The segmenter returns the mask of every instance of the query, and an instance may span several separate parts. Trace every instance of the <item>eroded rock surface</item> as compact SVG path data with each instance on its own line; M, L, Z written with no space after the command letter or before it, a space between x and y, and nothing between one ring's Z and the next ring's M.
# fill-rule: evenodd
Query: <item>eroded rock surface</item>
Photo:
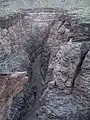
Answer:
M14 96L23 90L23 88L24 84L28 81L28 77L26 77L27 72L15 72L15 73L3 75L0 75L0 120L2 120L6 119L9 111L8 112L10 105L11 105L13 100L13 96Z
M50 48L51 52L51 53L48 66L48 71L46 76L45 83L47 83L47 86L40 99L41 106L40 104L40 106L37 110L35 114L31 118L34 120L60 120L60 119L63 120L89 120L90 118L89 114L90 106L90 87L89 76L90 72L89 67L89 62L90 60L89 53L90 42L86 39L83 40L83 33L85 36L85 31L81 32L82 28L81 30L78 25L75 30L75 28L74 27L74 31L70 32L73 27L75 24L73 25L71 20L71 28L67 28L65 25L60 27L59 33L59 35L57 30L59 25L58 25L57 21L56 23L51 29L51 33L48 38L47 43ZM68 35L71 35L71 37L68 42ZM52 74L49 74L49 70L50 72L52 69ZM30 119L30 116L28 116L27 119L28 120ZM75 41L77 37L79 39L76 41ZM73 36L74 34L74 37L72 37ZM85 71L86 69L86 73Z
M3 46L1 50L2 55L1 56L1 73L5 73L15 71L22 71L27 70L27 74L29 78L28 82L24 86L24 88L21 93L13 97L13 101L9 110L7 117L8 120L20 120L18 119L25 120L65 120L89 120L90 118L90 78L90 65L89 67L90 61L90 40L89 42L90 34L89 29L90 29L89 25L79 24L76 19L65 12L61 11L55 11L50 9L51 11L46 9L41 11L37 10L38 12L33 11L29 10L23 11L23 15L24 17L19 20L16 24L8 28L8 30L5 29L1 30L1 39ZM12 42L12 47L10 46Z

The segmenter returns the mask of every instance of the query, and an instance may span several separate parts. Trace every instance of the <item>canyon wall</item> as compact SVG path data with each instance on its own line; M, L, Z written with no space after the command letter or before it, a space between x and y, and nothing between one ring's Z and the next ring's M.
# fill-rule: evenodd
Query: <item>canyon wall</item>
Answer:
M2 119L13 120L30 120L28 119L35 120L76 120L90 120L90 80L89 82L90 74L90 50L89 52L90 44L90 24L79 23L77 19L72 15L69 14L65 11L54 9L36 9L32 10L28 9L29 10L24 10L20 13L9 16L5 18L1 18L1 22L13 21L6 24L1 24L0 37L1 41L0 60L0 69L1 75L5 75L11 74L11 75L15 72L22 72L27 71L25 76L28 76L28 83L26 79L23 84L22 80L21 82L24 87L15 95L13 97L10 106L7 111L7 117Z

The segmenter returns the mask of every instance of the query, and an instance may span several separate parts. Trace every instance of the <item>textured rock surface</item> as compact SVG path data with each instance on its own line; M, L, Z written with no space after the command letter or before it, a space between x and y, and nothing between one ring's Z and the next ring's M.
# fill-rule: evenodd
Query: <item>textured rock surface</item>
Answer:
M45 9L40 11L36 8L37 12L28 10L23 11L23 17L20 17L20 19L15 25L11 25L8 29L1 29L1 43L2 47L1 51L1 73L9 73L13 71L22 71L26 70L29 78L28 82L25 84L24 88L20 93L13 97L13 101L9 109L8 115L8 120L20 120L18 119L25 120L65 120L89 120L90 118L89 114L90 114L90 74L90 53L89 49L90 45L89 38L90 38L89 25L79 24L75 18L73 18L65 12L61 11L56 12L56 9ZM10 46L12 42L12 47ZM27 115L24 113L27 112Z
M39 63L36 63L36 67L32 62L35 62L35 59L41 54L44 43L44 39L47 34L48 36L48 25L47 21L50 22L54 16L52 16L56 14L54 13L53 13L48 16L47 13L43 17L42 13L37 14L37 13L35 14L28 11L26 11L22 14L19 14L19 13L2 18L1 17L1 21L0 28L1 26L0 37L1 41L0 56L0 74L3 75L11 74L16 71L21 72L27 69L29 70L28 72L29 78L31 75L32 69L37 69L37 64ZM34 83L25 81L26 85L25 83L24 90L23 88L18 91L17 92L15 96L15 93L12 97L13 101L12 99L9 105L6 101L5 103L4 101L5 105L11 106L6 110L7 115L5 116L6 117L1 119L5 120L8 115L8 119L10 120L19 119L25 112L28 108L30 109L34 102L34 93L33 86L34 88ZM13 82L13 77L18 77L16 73L15 75L11 75L11 79ZM5 112L4 108L1 108L2 112ZM45 16L46 21L43 21L43 20ZM21 87L24 85L21 79L22 86ZM16 91L18 88L18 86L16 86ZM2 117L2 115L5 113L2 113L1 116ZM46 18L50 16L50 18ZM13 90L11 87L11 91ZM10 112L7 113L7 110L8 111ZM37 79L36 77L35 81ZM9 94L7 93L6 93L7 95ZM38 61L40 61L39 59ZM5 97L4 99L6 99ZM14 18L16 19L13 19ZM38 83L39 85L39 82Z
M6 119L10 105L11 104L13 100L13 96L17 96L15 95L17 94L23 90L23 88L24 84L28 81L28 77L26 77L26 74L28 73L24 72L18 72L14 73L5 75L0 75L0 120L2 120Z
M78 23L70 19L68 15L68 18L67 15L63 15L61 16L60 17L60 22L56 21L51 28L45 45L43 51L41 55L41 65L40 72L43 79L42 93L40 98L39 99L39 100L33 108L33 110L28 113L24 118L21 119L26 120L24 119L29 120L29 119L36 120L64 120L89 120L90 118L89 114L90 110L90 87L89 76L90 72L89 67L89 58L90 60L89 53L89 44L90 44L88 40L89 36L86 36L90 34L89 31L86 32L84 27L79 25L78 24ZM40 77L40 74L38 75L39 70L35 73ZM48 57L48 62L47 60Z

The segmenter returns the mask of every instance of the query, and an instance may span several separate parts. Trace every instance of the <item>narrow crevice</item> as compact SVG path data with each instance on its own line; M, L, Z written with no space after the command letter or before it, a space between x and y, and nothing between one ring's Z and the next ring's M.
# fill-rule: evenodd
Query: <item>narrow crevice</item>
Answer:
M38 40L33 40L36 42L32 44L32 47L30 42L30 45L28 42L28 46L25 47L27 47L26 50L28 54L30 63L29 64L27 71L29 79L28 83L25 85L24 90L24 97L26 102L25 103L25 111L21 117L20 116L20 120L24 120L28 115L28 109L29 111L30 118L32 118L32 116L35 112L35 111L39 106L39 98L40 100L42 93L43 95L44 89L46 87L43 87L48 85L44 84L42 84L42 80L45 84L46 74L47 76L48 67L50 56L50 49L48 45L47 44L48 36L49 38L51 28L52 28L57 21L56 20L52 20L52 22L48 25L48 29L46 28L44 32L44 37L42 36L43 41L38 44L37 41ZM35 88L37 89L32 89ZM37 43L38 45L37 47Z
M61 27L64 25L64 24L66 20L65 19L61 22L60 26L59 25L57 32L60 28Z
M79 62L75 71L75 72L72 82L72 88L74 88L75 82L75 81L77 77L80 72L82 65L87 54L89 50L89 48L86 43L83 43L81 49L80 61Z
M86 42L84 41L89 42L90 41L90 37L84 36L86 38L81 39L83 38L78 38L73 40L73 42Z

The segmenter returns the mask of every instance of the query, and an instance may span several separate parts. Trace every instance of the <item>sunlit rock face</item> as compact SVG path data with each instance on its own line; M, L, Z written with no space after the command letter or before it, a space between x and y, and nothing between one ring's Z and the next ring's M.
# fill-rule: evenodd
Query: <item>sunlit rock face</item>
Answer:
M11 105L13 100L13 96L14 96L18 94L19 94L19 91L20 93L23 89L24 84L28 81L28 77L25 75L28 73L24 72L15 72L15 73L0 75L0 120L5 120L7 117L9 110L10 105Z

